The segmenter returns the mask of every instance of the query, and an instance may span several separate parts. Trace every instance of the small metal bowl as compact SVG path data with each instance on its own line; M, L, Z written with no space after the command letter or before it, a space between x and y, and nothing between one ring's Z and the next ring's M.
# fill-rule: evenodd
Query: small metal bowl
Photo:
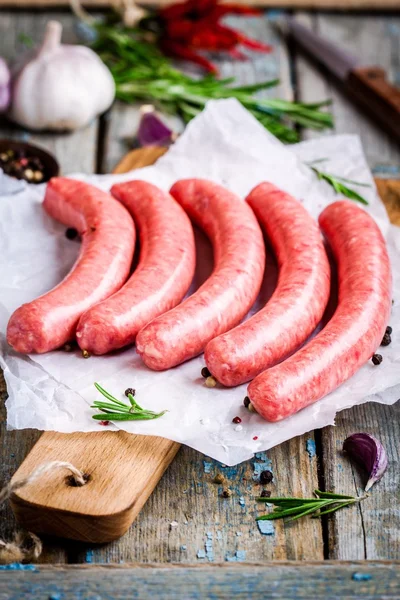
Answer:
M42 163L44 168L43 175L44 176L40 183L48 182L51 178L59 175L60 169L59 165L55 158L50 153L43 149L34 145L16 140L2 138L0 141L0 154L8 150L19 151L23 151L27 158L33 158L37 157ZM33 181L32 183L37 183Z

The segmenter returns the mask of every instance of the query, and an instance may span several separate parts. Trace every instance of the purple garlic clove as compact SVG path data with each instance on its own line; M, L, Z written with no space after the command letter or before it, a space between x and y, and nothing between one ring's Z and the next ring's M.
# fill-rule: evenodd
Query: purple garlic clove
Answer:
M169 146L175 139L175 134L161 121L152 105L143 105L140 110L141 114L141 118L137 135L140 146Z
M6 61L0 57L0 113L4 111L8 108L10 101L10 72L7 65Z
M365 489L367 491L377 482L381 479L388 465L387 455L384 447L378 440L371 435L366 433L356 433L351 435L344 441L343 450L361 466L365 469L369 476Z

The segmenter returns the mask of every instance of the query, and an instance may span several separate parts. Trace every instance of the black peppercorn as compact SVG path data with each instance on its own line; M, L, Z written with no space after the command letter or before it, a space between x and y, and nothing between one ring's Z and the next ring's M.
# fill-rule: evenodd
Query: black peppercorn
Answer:
M203 367L201 371L201 374L203 378L207 378L211 376L211 373L207 367Z
M389 335L393 334L392 333L392 331L393 331L391 326L387 326L386 328L386 332L385 333Z
M378 354L374 354L371 359L374 365L378 365L382 363L383 358L382 355Z
M74 240L78 235L78 231L76 229L72 228L68 228L65 233L66 237L70 240Z
M248 408L250 404L250 400L248 396L247 395L244 399L243 403L246 408Z
M271 495L271 491L264 489L262 489L260 496L260 497L265 498L269 498Z
M128 397L129 394L133 396L135 396L136 392L135 389L131 388L127 388L124 393Z
M385 333L381 342L381 346L388 346L391 342L391 337L389 333Z
M272 482L273 480L273 475L271 471L269 470L265 470L260 473L260 483L263 484L267 484Z

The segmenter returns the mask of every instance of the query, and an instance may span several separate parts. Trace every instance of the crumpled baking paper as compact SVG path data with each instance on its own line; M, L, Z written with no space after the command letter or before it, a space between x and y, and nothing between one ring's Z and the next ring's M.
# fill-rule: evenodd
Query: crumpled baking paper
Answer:
M370 362L347 382L322 400L280 423L270 424L245 409L242 404L246 391L245 385L233 389L207 388L199 373L205 362L201 356L167 372L152 372L144 366L133 348L108 356L83 359L80 354L57 351L42 355L21 356L8 347L4 336L9 315L20 305L49 290L65 276L77 256L79 244L65 238L65 227L53 221L41 208L45 186L26 186L21 192L0 197L0 302L1 360L8 388L7 415L9 428L33 428L63 432L98 431L102 426L92 419L91 402L100 396L92 385L95 380L121 399L127 386L137 389L137 401L146 408L158 411L169 409L162 418L151 421L121 422L118 427L132 433L158 435L186 444L228 465L236 464L299 434L334 423L335 412L369 400L392 405L400 396L400 265L400 229L390 225L383 205L379 199L358 138L350 135L330 136L288 147L283 145L272 136L234 99L209 102L204 112L191 122L177 143L153 166L118 176L76 176L107 190L115 182L139 178L152 182L166 190L179 178L194 177L208 178L224 185L243 197L258 183L269 180L302 201L314 217L336 197L332 189L317 178L305 163L316 159L327 158L322 166L326 171L369 184L359 190L369 201L368 211L375 218L386 237L392 261L394 280L394 301L391 322L393 326L392 345L378 350L383 356L383 363L377 368ZM269 260L259 306L269 296L276 271L273 262ZM210 249L200 236L198 261L203 275L212 261ZM242 423L239 427L231 422L234 416L241 416Z

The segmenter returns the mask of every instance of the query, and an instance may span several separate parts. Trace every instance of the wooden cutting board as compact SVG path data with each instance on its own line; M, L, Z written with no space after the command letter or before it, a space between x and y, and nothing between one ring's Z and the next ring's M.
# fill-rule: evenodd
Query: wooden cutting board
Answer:
M235 0L240 4L255 6L263 8L285 8L300 9L339 10L364 10L368 9L372 10L381 11L389 9L394 10L400 10L400 4L399 0ZM0 0L0 7L19 8L31 8L38 7L42 8L59 7L69 7L69 0ZM110 6L116 0L82 0L82 5L88 8L102 8ZM141 6L160 6L170 4L172 0L140 0Z
M33 483L14 494L11 500L13 510L20 525L29 531L95 543L107 542L116 539L125 533L150 495L179 448L179 444L157 437L134 435L123 432L100 431L95 433L62 434L51 432L44 433L13 477L14 481L26 476L42 463L55 460L69 461L91 477L89 483L83 487L71 487L67 482L67 472L58 470L43 476ZM378 189L393 223L400 225L400 180L376 180ZM164 149L152 147L133 151L126 155L113 172L121 173L152 164L164 153Z

